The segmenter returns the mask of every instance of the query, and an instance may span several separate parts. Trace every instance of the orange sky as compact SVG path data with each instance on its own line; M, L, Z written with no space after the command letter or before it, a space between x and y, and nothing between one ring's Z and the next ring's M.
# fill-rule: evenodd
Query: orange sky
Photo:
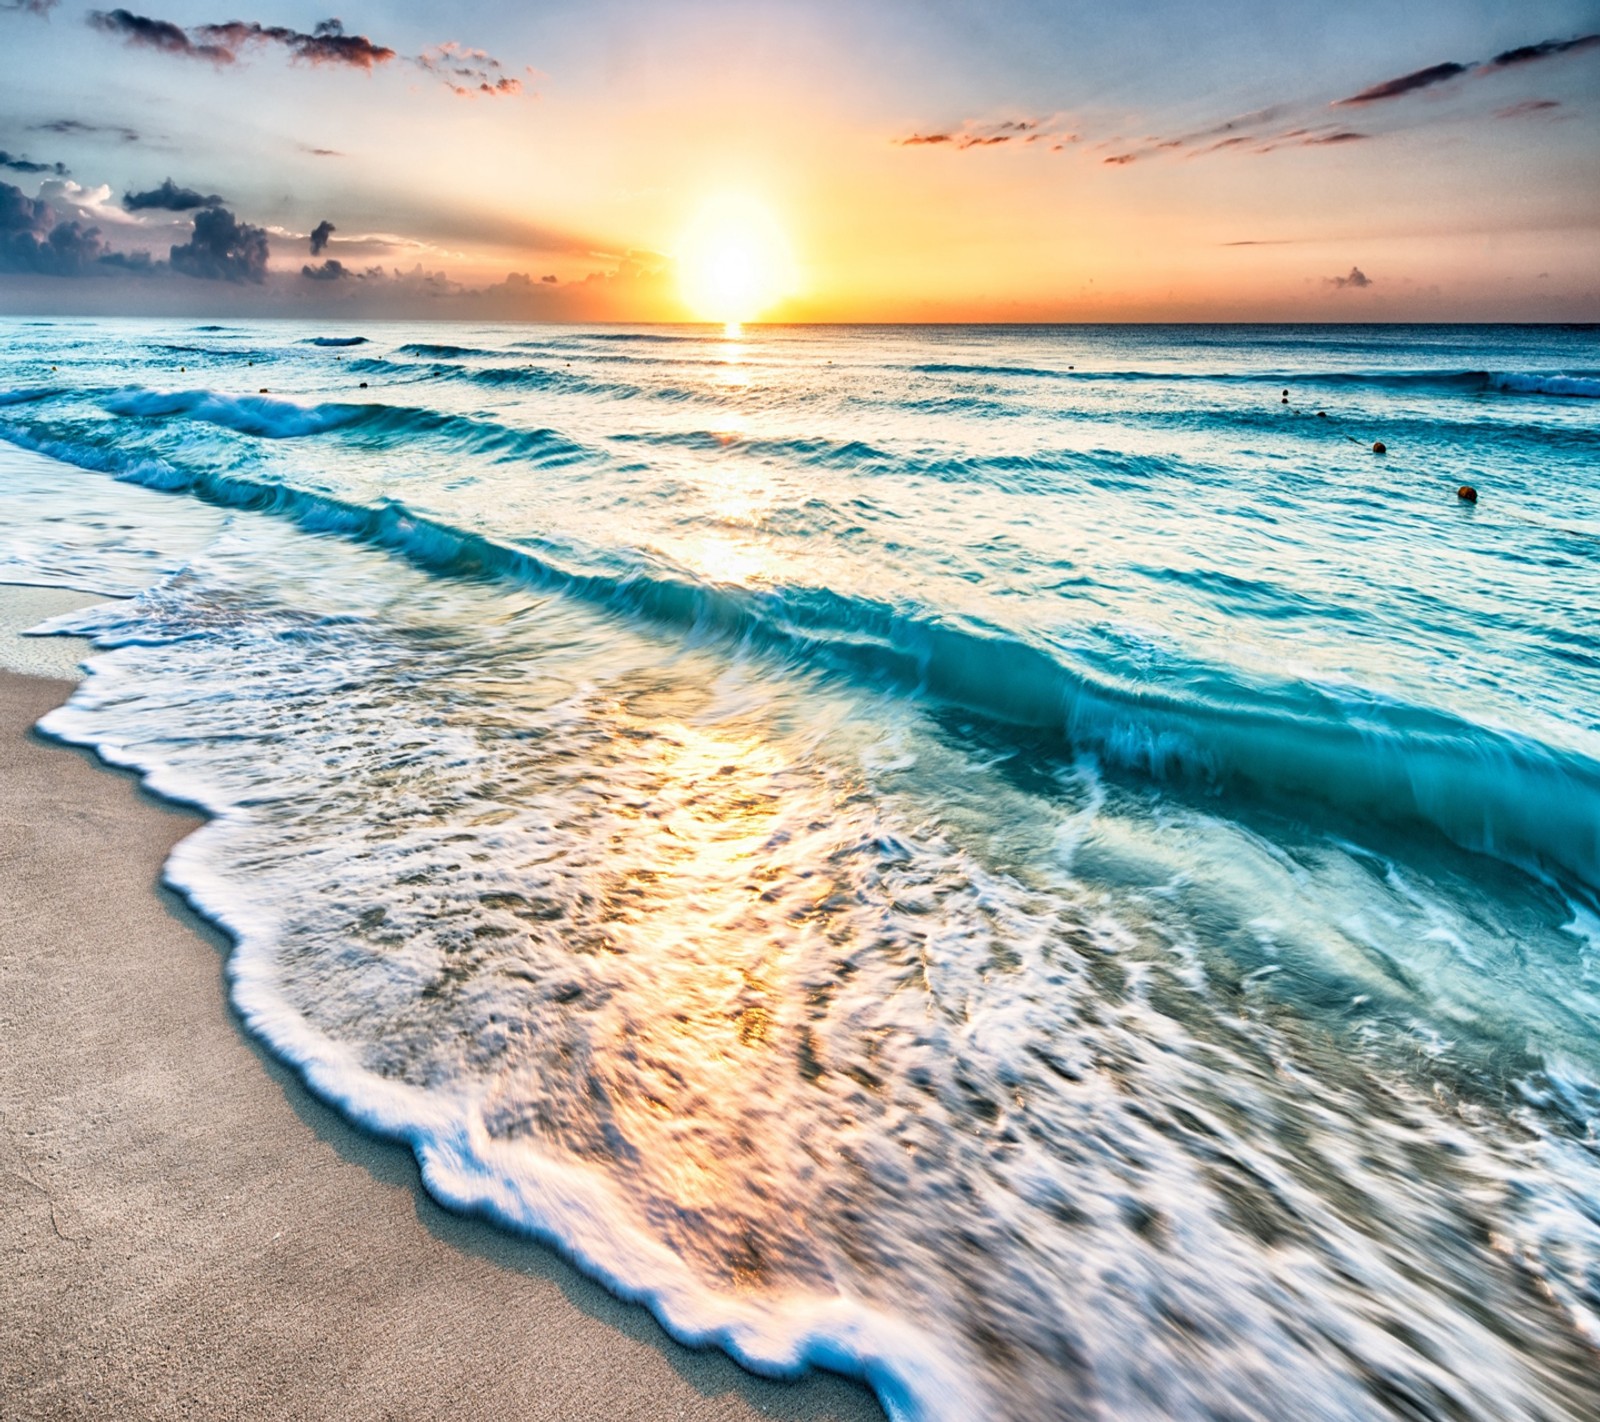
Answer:
M711 318L717 301L685 298L684 266L706 260L706 210L731 201L781 231L783 281L766 281L762 320L1595 319L1600 313L1600 7L1582 4L1345 6L1156 3L1111 16L1090 5L892 0L870 10L833 3L601 3L521 13L499 4L455 8L449 35L420 13L348 15L338 42L365 47L321 56L315 14L292 5L261 17L294 37L278 44L236 39L202 3L165 5L137 29L61 4L44 16L0 11L11 60L0 138L24 212L0 281L0 309L301 311L640 320ZM168 178L264 233L265 263L228 251L215 266L167 258L194 241L194 208L128 207ZM63 221L99 233L81 269L50 271L49 235ZM101 257L141 250L154 260L136 276ZM739 265L739 236L725 232L712 246ZM313 255L308 234L325 220L334 236Z

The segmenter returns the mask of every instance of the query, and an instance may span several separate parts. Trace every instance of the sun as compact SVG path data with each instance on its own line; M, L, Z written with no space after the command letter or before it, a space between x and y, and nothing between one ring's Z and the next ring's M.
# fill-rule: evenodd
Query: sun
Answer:
M703 320L734 325L757 318L793 292L795 281L793 260L785 235L770 211L754 199L726 194L707 202L685 230L678 246L677 267L682 299L693 314Z

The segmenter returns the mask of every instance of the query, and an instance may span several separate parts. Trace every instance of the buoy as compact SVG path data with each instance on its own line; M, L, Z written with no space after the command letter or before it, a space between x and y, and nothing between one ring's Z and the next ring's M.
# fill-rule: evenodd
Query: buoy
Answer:
M1458 488L1457 495L1459 500L1470 503L1475 503L1479 497L1476 490L1472 485L1463 485Z
M270 393L266 387L261 387L258 393L264 394Z
M364 389L368 388L368 382L360 382L360 387L358 388Z
M57 371L57 366L53 365L50 368L52 372Z
M1287 399L1289 392L1286 388L1282 392L1283 399Z
M1326 418L1326 411L1316 411L1317 417Z
M1383 442L1379 441L1373 444L1372 448L1372 452L1380 455L1386 453L1386 446Z
M180 366L180 373L186 373L186 367Z

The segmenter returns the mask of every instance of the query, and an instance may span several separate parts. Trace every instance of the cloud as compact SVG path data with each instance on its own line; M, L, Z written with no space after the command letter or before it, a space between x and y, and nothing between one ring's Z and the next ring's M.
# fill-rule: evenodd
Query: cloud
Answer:
M158 210L184 212L200 208L220 206L225 200L217 194L204 195L195 190L178 187L169 176L159 187L140 193L126 193L123 200L124 205L129 211Z
M371 70L373 66L395 58L395 50L372 42L366 36L345 34L341 20L323 20L309 34L280 26L264 26L258 22L236 21L195 26L192 33L169 21L137 15L120 8L108 12L91 10L86 21L91 27L124 39L130 46L150 48L173 55L201 59L221 66L237 63L239 51L249 45L274 44L286 48L292 59L318 65L329 64Z
M1334 107L1366 104L1398 97L1445 82L1467 72L1471 66L1453 62L1444 62L1392 79L1375 84L1349 97L1335 101Z
M1562 107L1559 102L1545 99L1530 99L1496 110L1494 116L1503 119L1515 118L1552 110Z
M317 157L341 157L345 155L340 151L328 148L311 146L302 144L301 149L305 152Z
M31 174L52 173L59 176L65 176L68 171L62 163L41 163L30 160L20 155L14 155L4 150L0 150L0 168L8 169L20 173Z
M1505 68L1567 53L1600 46L1600 32L1562 41L1550 40L1501 52L1488 62L1485 68Z
M29 13L42 18L47 17L49 12L58 4L60 0L0 0L0 12L12 12Z
M953 135L941 132L924 135L919 133L914 133L907 137L895 141L900 146L914 146L948 144L954 141Z
M85 20L90 27L121 38L130 46L150 48L165 53L206 60L219 65L233 64L236 55L224 46L207 43L196 44L182 28L170 22L133 14L125 9L118 8L109 12L91 10Z
M1368 287L1373 284L1371 279L1356 266L1352 266L1348 275L1326 278L1324 283L1337 289L1352 288L1360 289Z
M170 260L173 270L200 279L259 283L264 280L268 256L267 235L263 229L240 222L226 208L205 208L195 214L193 235L189 243L171 246Z
M106 184L87 186L66 178L50 177L41 183L38 194L40 200L50 203L59 210L64 208L71 209L78 217L85 217L97 223L128 227L140 226L138 219L130 216L113 202L111 188Z
M193 32L207 44L220 46L235 56L240 49L250 44L278 44L287 49L292 59L317 65L330 64L371 70L374 65L384 63L396 57L393 49L375 43L363 35L346 35L341 21L334 18L319 22L310 34L279 26L264 26L258 22L235 21L197 26Z
M324 219L313 230L309 236L309 247L310 253L314 258L324 250L336 228L330 221ZM337 262L331 265L338 266Z
M1441 63L1369 87L1350 97L1335 101L1335 106L1359 105L1400 97L1453 79L1470 71L1487 72L1521 65L1600 46L1600 32L1564 40L1548 40L1503 51L1487 61L1475 64Z
M1336 145L1368 140L1372 135L1352 130L1340 130L1329 134L1305 137L1301 141L1302 146L1319 146Z
M554 284L558 282L558 278L552 274L548 274L541 277L541 282L548 284Z
M109 266L148 270L152 265L146 253L129 255L111 252L102 241L98 228L74 219L60 220L51 205L44 200L28 198L14 185L0 183L0 271L55 276L79 276L105 272Z
M103 125L69 118L58 119L31 125L32 131L47 132L65 136L95 135L100 134L113 135L126 143L140 142L141 135L136 131L123 125Z
M300 275L304 278L319 281L333 281L352 277L356 275L337 260L331 258L316 266L308 264L302 266ZM314 248L314 252L320 249Z
M457 95L463 97L509 97L519 94L523 87L520 80L504 74L502 63L483 50L471 48L451 40L430 47L414 59L413 63L425 72L438 78Z

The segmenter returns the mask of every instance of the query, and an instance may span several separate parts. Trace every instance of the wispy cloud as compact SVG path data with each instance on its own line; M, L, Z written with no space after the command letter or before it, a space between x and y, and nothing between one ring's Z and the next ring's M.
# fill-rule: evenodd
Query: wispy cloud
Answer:
M62 163L37 162L29 159L22 155L15 155L0 149L0 168L26 174L38 174L49 173L64 176L68 171Z
M1335 107L1362 105L1400 97L1447 81L1468 72L1471 66L1451 61L1441 63L1372 85L1353 95L1333 102Z
M147 48L175 56L198 59L220 66L236 64L241 50L253 45L275 45L287 50L292 59L318 65L334 65L368 70L395 57L395 51L363 36L347 34L338 18L322 21L309 34L285 27L238 20L217 24L202 24L188 30L170 21L139 15L120 8L109 11L90 11L86 22L93 28L121 38L130 46Z
M1097 136L1090 132L1086 152L1098 154L1101 167L1120 168L1162 157L1203 158L1227 153L1263 155L1291 147L1329 149L1370 142L1378 135L1330 120L1320 101L1273 105L1176 134ZM1448 60L1377 82L1330 104L1335 109L1383 104L1478 73L1488 73L1600 47L1600 33L1521 46L1476 64ZM893 141L903 147L988 148L1013 140L1024 145L1043 141L1053 153L1084 142L1083 133L1062 126L1059 114L1053 119L966 120L952 127L916 131ZM1496 117L1517 117L1554 107L1553 101L1535 100L1496 111Z
M115 137L125 143L138 143L141 139L140 133L124 125L92 123L76 119L66 118L47 121L31 125L31 131L46 132L68 137L102 135Z
M1523 117L1538 113L1559 109L1563 106L1557 101L1545 99L1529 99L1498 109L1493 113L1496 118L1506 119Z
M123 39L131 47L142 47L173 55L200 59L220 65L234 63L236 56L224 46L194 41L183 28L170 22L134 14L124 9L119 8L108 12L90 10L85 22L92 28Z
M522 81L505 73L502 63L482 49L474 49L451 39L430 47L412 61L421 69L439 79L454 93L462 97L509 97L522 93Z
M1600 33L1593 33L1566 40L1550 40L1501 52L1488 62L1485 68L1504 68L1600 46Z
M1450 81L1470 72L1486 72L1524 65L1600 46L1600 32L1563 40L1548 40L1503 51L1487 61L1465 64L1452 61L1435 64L1399 77L1380 82L1346 98L1335 101L1334 107L1360 105L1394 99Z
M60 0L0 0L0 12L10 12L29 13L41 18L47 17L50 11L58 4Z
M319 22L309 34L280 26L265 26L257 22L234 21L197 26L194 31L204 42L222 45L235 53L251 44L278 45L286 49L293 60L319 65L336 65L369 70L396 57L394 49L372 42L367 36L346 34L341 20L334 18Z

